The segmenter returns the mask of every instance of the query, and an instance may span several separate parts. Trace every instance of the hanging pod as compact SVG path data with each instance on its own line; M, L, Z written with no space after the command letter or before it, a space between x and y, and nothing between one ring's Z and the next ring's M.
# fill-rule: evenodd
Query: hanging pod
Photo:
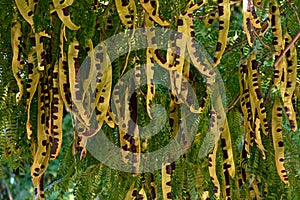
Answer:
M278 174L280 178L285 184L289 184L287 172L284 166L284 143L282 135L282 108L280 100L280 97L276 96L275 99L272 110L272 135L273 143L275 154L275 161Z

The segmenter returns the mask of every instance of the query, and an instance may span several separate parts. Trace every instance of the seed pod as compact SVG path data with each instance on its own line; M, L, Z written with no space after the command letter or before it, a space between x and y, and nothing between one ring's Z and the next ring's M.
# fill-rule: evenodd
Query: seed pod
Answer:
M253 27L257 28L261 28L260 21L258 18L253 5L253 1L251 0L243 0L243 26L247 36L249 46L253 47L254 37L254 29Z
M110 62L108 56L106 52L106 49L103 45L102 47L98 46L95 53L96 63L100 66L106 66L106 68L102 69L96 67L96 79L97 83L96 88L95 106L96 116L98 122L97 129L100 130L104 121L105 120L107 111L109 107L109 102L111 93L112 81L112 69L111 65L109 65ZM94 130L93 134L89 135L84 135L87 136L91 136L96 133L98 132Z
M158 51L156 44L154 26L154 22L150 20L150 17L148 13L145 13L145 23L147 27L149 27L153 28L153 31L147 31L147 41L148 45L154 47L152 48L147 48L146 51L146 59L147 63L145 67L146 69L147 88L146 105L147 112L149 117L152 119L151 113L150 111L151 107L151 103L155 94L154 72L154 57L156 56L155 52Z
M39 191L40 182L41 178L46 170L48 165L48 162L50 154L50 143L52 140L52 138L49 131L49 114L46 109L49 109L49 100L46 98L49 92L47 86L46 87L47 80L45 76L41 76L39 81L40 83L38 87L38 104L37 127L37 137L38 143L37 141L38 147L36 153L34 157L33 163L31 167L31 172L32 180L34 187L35 190Z
M163 195L162 195L164 200L171 199L172 199L172 189L171 180L172 168L172 164L170 163L164 163L166 164L162 164L161 172L162 174L162 191Z
M32 11L28 5L27 6L26 0L15 0L16 5L19 11L22 16L30 25L31 26L33 27L33 16L34 14L33 9Z
M169 23L159 15L159 1L157 0L140 0L140 2L145 11L149 14L151 21L151 19L157 23L162 26L169 26Z
M78 119L80 117L85 125L85 126L89 126L89 121L87 115L86 109L83 107L83 103L84 99L81 85L80 81L81 77L78 73L80 68L80 64L78 58L79 48L79 44L77 40L75 40L69 45L68 52L68 71L70 88L72 101L72 107L76 107L76 115ZM74 111L74 108L71 109Z
M263 132L266 135L268 135L269 130L268 129L268 121L266 115L266 111L262 95L262 92L259 83L259 78L258 63L255 55L252 51L248 60L248 64L249 80L249 86L250 94L253 98L251 99L254 101L252 101L258 113L259 118L262 126Z
M208 167L211 180L212 181L214 185L214 189L213 190L214 194L218 199L220 196L220 185L217 177L216 170L216 156L218 145L218 143L216 143L214 147L213 152L208 155Z
M215 65L213 66L217 66L219 64L223 54L225 50L229 28L230 20L230 4L229 0L219 0L218 3L218 8L219 22L219 26L218 39L217 43L215 56L214 61Z
M51 123L52 123L51 127L53 135L52 147L50 157L51 160L55 159L59 154L61 148L62 142L62 130L63 110L63 102L61 96L59 92L59 84L58 77L59 69L57 61L54 66L53 72L52 75L52 94L53 96L51 104L51 119L52 117Z
M265 149L262 142L260 132L260 119L258 118L255 119L254 130L254 139L259 152L264 160L266 159Z
M259 36L262 37L266 32L270 26L271 20L272 15L270 14L268 14L268 16L262 23L262 28L260 30Z
M137 14L135 2L134 0L115 0L115 4L117 9L118 14L123 25L128 28L134 28L134 26L136 18L136 12Z
M196 42L194 28L193 22L192 15L185 15L184 17L186 25L185 27L184 27L186 31L185 34L190 37L187 40L187 49L191 60L193 64L199 72L205 76L212 82L214 81L214 78L212 78L216 75L213 69L212 68L211 63L207 60L205 56L200 55L197 49L195 48L197 47Z
M22 51L21 42L22 39L21 26L19 22L15 22L11 30L11 41L13 53L12 64L12 69L13 75L17 83L19 91L19 95L16 102L18 104L20 101L23 95L23 81L21 75L21 70L25 69L24 68L24 62L22 58L21 51Z
M261 8L262 2L262 0L253 0L254 7L255 5L257 8Z
M151 188L151 199L153 200L157 200L158 199L157 194L157 189L156 184L154 179L154 175L155 174L151 173L151 184L150 182Z
M72 21L70 17L70 13L68 9L68 6L71 6L73 2L74 1L65 1L69 3L62 6L61 6L59 2L61 2L58 0L53 0L53 4L55 8L55 12L56 11L58 16L65 26L69 28L71 30L77 30L81 27L76 25L72 22Z
M293 45L287 52L285 56L286 56L287 66L286 87L285 92L283 97L284 109L289 122L290 126L293 131L296 131L297 129L296 113L293 106L292 101L292 97L296 87L297 69L297 51L295 45ZM284 38L285 36L285 46L287 47L292 40L291 36L286 32Z
M189 14L190 14L194 11L197 10L204 5L207 1L205 0L200 0L197 4L191 3L190 2L189 7L186 12Z
M27 133L27 137L30 141L32 134L32 127L30 123L30 110L31 102L37 88L39 82L40 74L37 68L37 67L34 66L34 60L33 56L34 50L28 54L28 79L26 87L27 96L26 99L26 108L28 113L27 116L27 121L26 125Z
M276 95L272 110L272 135L273 143L275 154L275 161L278 174L280 178L285 184L289 184L287 172L284 166L284 143L282 135L282 108L280 100L281 99L277 96Z
M213 11L212 11L205 17L204 21L204 25L205 23L206 28L210 27L213 23L214 22L217 15L218 14Z

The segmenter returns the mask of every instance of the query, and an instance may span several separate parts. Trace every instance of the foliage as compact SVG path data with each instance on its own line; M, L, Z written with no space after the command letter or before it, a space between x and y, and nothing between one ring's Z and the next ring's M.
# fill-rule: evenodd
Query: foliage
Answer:
M44 189L47 199L135 199L129 194L136 190L141 194L143 188L148 199L155 199L152 190L156 192L156 199L167 199L166 191L171 190L173 199L300 199L300 158L300 131L293 129L283 108L282 123L276 124L283 130L275 134L282 134L284 145L284 168L278 167L278 152L283 152L273 144L275 131L264 134L263 117L260 112L264 107L269 130L274 126L272 109L276 99L280 99L280 108L287 101L283 92L284 78L276 80L277 66L273 65L286 46L278 52L276 42L278 26L269 26L265 33L260 35L262 29L245 27L245 16L250 16L243 9L243 1L232 1L230 8L222 18L218 16L208 23L209 16L221 14L217 1L197 1L191 7L192 1L173 0L167 1L134 1L104 1L96 0L72 1L68 0L62 1L68 4L63 9L56 6L57 0L49 1L1 0L0 5L1 28L0 41L0 199L32 199L35 195L34 188L38 188L40 197ZM188 60L179 63L189 67L186 77L195 92L202 111L191 129L197 132L191 146L186 153L172 163L165 163L164 167L172 166L171 175L166 175L160 170L138 174L120 171L108 167L91 155L86 149L84 141L92 139L74 125L75 120L84 120L83 113L78 117L67 101L68 95L77 107L76 100L72 94L72 84L63 92L59 84L61 100L64 106L58 114L63 120L61 127L62 140L58 139L62 146L57 158L50 160L52 142L47 135L48 144L45 148L48 153L45 159L38 155L42 148L41 137L46 135L39 118L42 112L47 113L47 98L40 100L44 89L39 89L40 85L49 85L48 95L52 98L55 79L53 74L63 67L63 61L67 61L69 75L65 77L59 75L59 81L70 82L70 78L91 52L90 41L94 47L102 41L126 30L147 26L154 27L163 27L167 22L170 29L181 30L186 34L190 34L191 28L180 28L179 19L183 19L184 23L192 22L194 26L195 40L207 51L211 58L217 57L221 60L219 64L211 62L219 71L226 90L225 119L230 131L227 138L225 132L226 127L222 127L220 141L210 144L203 150L203 144L216 124L212 118L215 105L210 103L212 96L205 82L210 79L202 77L189 52ZM143 127L151 123L148 104L152 105L159 104L167 111L167 121L156 135L147 140L134 137L134 145L139 146L139 151L151 152L166 146L172 139L179 123L186 120L183 113L176 114L179 104L175 104L176 87L169 90L159 84L155 84L155 95L151 90L149 83L134 91L128 111L123 112ZM270 3L274 5L278 4L280 13L279 20L283 35L287 31L292 38L299 37L299 0L262 1L261 7L255 7L256 13L262 27L273 12ZM104 74L111 85L110 92L117 84L125 68L124 74L139 64L154 60L159 62L153 50L149 49L135 50L118 58ZM255 73L248 68L245 85L241 85L240 71L242 64L250 60L258 62L257 74L262 95L263 107L259 102L256 94L250 92L251 111L245 112L242 103L247 100L243 87L247 84L248 90L256 91L255 82L249 74ZM128 145L129 152L133 147L124 138L114 118L111 122L116 127L111 127L105 115L99 114L98 119L100 126L112 143L118 146ZM295 120L299 128L300 104L300 82L297 76L290 106L294 108L297 117ZM34 12L32 25L24 16L17 4L24 1ZM255 122L251 122L252 129L257 126L261 141L249 133L247 122L247 114L252 114ZM10 30L19 22L22 35L18 49ZM230 23L227 37L219 27L230 11ZM45 189L32 179L35 167L40 169L38 180L44 179ZM295 74L299 73L300 50L297 40L294 45L297 52ZM33 134L30 140L27 127L28 111ZM219 198L212 177L219 181L221 194ZM18 102L21 94L17 79L22 80L24 92L22 99ZM231 162L235 165L234 176L229 176L231 168L224 167ZM109 108L99 102L99 107L104 114L109 113ZM104 93L105 101L116 101L116 97ZM278 169L285 169L288 176L288 185L284 180L284 173L278 173ZM169 77L160 77L156 74L156 80L171 81ZM215 166L216 177L208 171L211 165ZM29 66L32 63L38 75L32 75ZM141 72L142 77L151 77L151 71ZM216 159L212 162L213 149L217 144ZM227 45L224 50L215 50L218 44ZM69 12L70 21L58 14ZM49 163L47 170L42 172L41 164ZM156 110L155 117L163 116L163 112ZM259 141L264 148L265 160L259 146ZM117 4L125 4L124 10L117 8ZM201 157L199 153L204 151L211 154ZM38 83L35 87L30 80L33 77ZM164 180L171 180L171 185L164 185ZM16 51L19 55L22 61L16 61ZM168 57L168 53L161 51L162 57ZM218 3L226 8L227 1ZM194 8L191 15L183 14ZM26 84L30 84L31 90L26 90ZM49 110L51 118L57 115ZM180 102L186 106L191 107L187 102ZM121 15L125 13L133 16L125 17ZM78 40L79 49L75 48ZM130 22L124 25L125 20ZM125 5L130 2L130 7ZM226 188L230 188L228 194Z

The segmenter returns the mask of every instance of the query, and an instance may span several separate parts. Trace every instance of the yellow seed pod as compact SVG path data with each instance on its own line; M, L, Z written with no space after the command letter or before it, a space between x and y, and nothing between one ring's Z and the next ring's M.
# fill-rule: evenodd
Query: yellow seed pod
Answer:
M157 187L154 179L154 175L155 174L151 173L151 185L150 183L151 187L151 199L153 200L157 200L158 199L157 194Z
M206 28L210 27L214 22L216 18L217 14L218 13L216 13L212 11L213 12L211 12L206 16L204 20L204 25L205 23Z
M63 102L61 96L59 92L59 86L58 75L59 71L58 62L56 62L54 66L53 72L52 75L52 96L53 94L51 105L51 119L52 117L51 123L52 123L51 127L53 136L52 147L50 157L51 160L55 159L59 154L61 148L62 142L62 130L63 110Z
M140 2L145 11L149 14L150 18L151 19L157 23L162 26L169 26L169 23L159 15L159 1L157 0L140 0Z
M278 4L276 0L271 0L271 2L270 7L272 16L271 19L271 23L272 31L274 36L273 38L273 42L272 42L277 53L277 54L274 55L280 54L284 47L282 31L280 15L280 12Z
M220 196L220 184L217 177L216 170L216 156L218 145L218 143L216 143L216 145L214 147L213 152L208 155L208 166L210 177L214 185L214 190L213 188L214 194L218 199Z
M262 0L253 0L254 7L255 5L257 8L261 8L262 2Z
M189 7L186 12L189 14L190 14L194 11L197 10L204 5L207 1L208 0L201 0L196 4L195 5L193 1L191 4L190 2Z
M162 174L162 188L163 198L164 200L171 199L172 199L172 188L171 181L172 167L171 163L164 163L166 164L162 164L161 172Z
M258 118L255 119L254 130L254 140L255 142L259 152L264 160L266 159L266 156L265 151L266 151L264 147L261 139L260 128L260 119Z
M286 56L287 65L286 86L285 92L283 96L284 109L292 130L295 131L297 130L296 112L295 111L292 102L292 97L296 87L297 71L297 51L295 45L291 45L293 46L287 51ZM292 40L291 36L286 32L284 37L285 39L285 46L287 47Z
M217 66L219 64L226 47L228 33L229 29L230 19L230 4L229 0L221 0L223 1L219 1L218 5L219 25L218 39L217 42L216 51L214 59L215 66Z
M28 5L27 6L26 0L15 0L15 2L19 11L22 16L30 25L31 26L33 26L33 16L34 14L33 9L32 11Z
M89 121L87 115L86 110L83 106L83 101L84 99L83 94L80 87L80 80L76 80L79 78L77 73L79 72L80 64L78 59L79 49L79 41L75 40L69 45L68 52L68 75L71 94L72 104L73 102L72 107L76 107L78 113L77 116L78 119L80 115L80 117L85 125L85 126L89 126Z
M123 1L125 0L115 0L115 4L117 9L118 14L123 25L128 28L133 28L135 23L136 15L136 8L135 1L133 0Z
M194 27L192 16L191 14L188 14L184 15L184 21L182 22L186 23L185 27L182 28L185 29L185 33L188 37L187 41L186 42L187 48L191 62L200 73L207 77L207 81L212 83L214 80L215 73L212 69L212 67L210 63L206 58L205 56L200 56L200 54L198 53L195 36Z
M245 33L246 33L249 46L253 47L254 37L254 31L255 31L253 27L260 29L261 28L260 21L257 16L255 9L253 5L253 1L251 0L243 0L243 25Z
M53 4L55 8L55 12L56 11L58 16L65 26L67 27L71 30L77 30L81 27L74 24L71 19L69 9L68 11L68 6L71 6L73 2L74 1L66 1L66 3L65 5L61 5L59 0L53 0Z
M23 81L21 75L21 70L25 69L24 68L24 62L22 58L21 51L22 50L21 43L22 36L21 29L21 25L19 22L15 22L11 30L11 41L13 53L12 64L12 69L13 75L17 83L19 91L19 95L16 102L18 104L22 98L24 89L23 88Z
M278 174L280 178L285 184L289 184L287 172L284 166L284 143L282 135L282 108L280 100L281 99L277 96L276 95L272 110L272 135L273 143L275 154L275 161Z
M268 121L266 115L266 111L263 99L262 93L259 82L259 78L258 63L254 52L251 52L250 56L247 63L248 67L249 76L248 81L249 86L250 94L252 97L252 102L256 109L258 113L259 118L261 122L263 133L267 136L269 131L268 128Z
M27 96L26 99L26 108L28 113L27 118L26 128L27 130L27 137L30 141L31 138L32 132L32 127L30 123L30 110L31 102L37 88L39 82L40 74L37 68L37 67L34 66L34 60L33 53L34 55L34 50L28 54L28 81L26 87Z
M269 27L270 27L272 14L268 14L268 16L262 23L262 28L260 30L259 36L261 37L265 34Z
M50 154L50 143L52 139L50 133L48 126L49 128L49 113L45 111L50 108L46 106L50 106L49 102L45 101L46 94L48 93L47 86L45 86L46 81L44 80L46 79L44 76L39 79L40 83L38 87L38 105L37 126L37 142L38 146L31 169L31 175L33 179L39 178L45 172L48 165L48 162Z
M224 171L228 171L228 174L232 177L234 177L235 173L235 167L233 154L232 150L232 146L230 132L227 119L225 119L224 124L224 129L221 134L221 141L223 153L224 163L224 167L223 165ZM225 179L227 179L226 177L225 175Z
M154 53L158 51L157 48L155 37L154 26L154 22L150 20L150 15L147 13L145 13L145 23L148 28L153 28L153 31L147 31L147 41L148 45L154 47L152 48L147 48L146 51L146 59L147 63L145 67L146 69L147 88L146 105L147 112L149 117L152 119L151 112L150 113L151 103L155 95L155 91L154 74L154 65L155 57L159 58ZM161 59L157 59L158 62ZM137 67L140 69L140 66Z

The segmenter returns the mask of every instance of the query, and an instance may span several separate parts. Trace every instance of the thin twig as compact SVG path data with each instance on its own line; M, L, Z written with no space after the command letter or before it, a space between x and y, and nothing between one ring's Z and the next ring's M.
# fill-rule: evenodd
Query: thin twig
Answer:
M276 61L274 65L274 68L277 66L287 52L296 42L300 37L300 30L292 41L284 50Z
M233 49L234 49L242 45L247 42L247 39L245 39L233 45L228 47L229 48L226 48L223 54L224 55L229 52Z
M293 10L295 13L296 17L298 21L299 26L300 24L300 19L297 11L290 0L287 0L290 6Z
M263 46L271 50L272 48L264 43L260 37L255 30L254 32L253 30L254 33L257 37Z
M227 109L226 107L226 112L227 112L235 107L235 106L239 100L241 96L238 94L232 102L228 107Z

